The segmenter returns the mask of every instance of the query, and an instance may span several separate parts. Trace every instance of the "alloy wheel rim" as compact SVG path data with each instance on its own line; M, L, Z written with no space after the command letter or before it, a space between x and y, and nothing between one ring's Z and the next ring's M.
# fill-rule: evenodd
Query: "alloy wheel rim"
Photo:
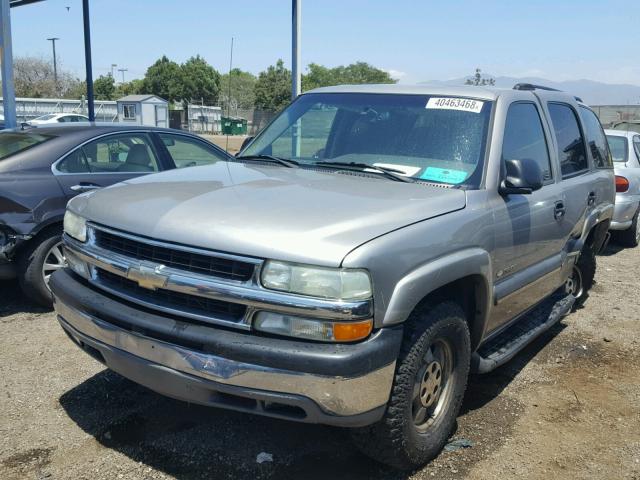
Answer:
M446 406L451 395L451 380L453 369L453 350L446 339L439 339L433 342L423 357L421 366L415 376L411 407L411 412L414 425L419 432L424 432L440 419L446 410Z
M636 243L639 243L640 241L640 219L637 219L636 222L636 226L635 235Z
M48 251L44 258L44 262L42 268L42 274L46 287L49 288L49 280L51 275L56 271L66 267L67 263L62 246L62 242L58 242Z

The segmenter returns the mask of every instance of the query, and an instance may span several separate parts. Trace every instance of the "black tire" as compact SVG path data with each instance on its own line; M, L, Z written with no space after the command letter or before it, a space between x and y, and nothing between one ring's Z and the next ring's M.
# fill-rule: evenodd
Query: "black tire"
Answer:
M596 272L596 253L591 244L586 244L583 248L581 252L572 274L572 278L579 278L580 285L572 289L569 286L570 278L567 282L566 292L576 295L576 300L573 306L574 311L583 306L589 295L589 292L593 286Z
M455 426L466 388L470 364L470 339L468 326L462 308L454 302L444 302L434 306L426 305L416 310L407 321L403 343L397 365L391 393L385 414L379 422L366 427L352 430L352 438L361 451L375 460L402 470L410 470L423 465L435 457L446 443ZM419 385L417 391L421 393L422 385L416 381L422 377L422 373L430 368L426 357L434 346L442 341L449 342L452 354L451 373L447 375L447 380L440 390L442 398L438 397L432 419L422 426L415 425L415 386ZM417 403L421 409L423 404Z
M640 206L633 218L631 227L627 230L621 231L616 232L616 238L618 242L622 245L626 247L632 248L637 247L640 242L640 233L639 224Z
M46 258L53 247L61 242L62 231L56 227L46 230L30 241L27 245L20 253L18 257L18 278L20 286L25 296L32 301L40 305L48 308L52 308L52 297L43 274L43 268Z

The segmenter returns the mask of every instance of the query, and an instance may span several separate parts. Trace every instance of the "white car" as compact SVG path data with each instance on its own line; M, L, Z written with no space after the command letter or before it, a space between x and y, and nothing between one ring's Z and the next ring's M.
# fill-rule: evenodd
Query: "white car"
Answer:
M638 218L640 214L640 133L634 131L616 130L604 130L607 138L614 162L616 186L616 195L614 215L609 229L615 231L617 239L626 246L635 247L640 243L640 222Z
M78 122L89 122L89 118L83 115L72 113L57 113L53 114L46 114L36 118L27 122L30 125L51 124L55 123Z

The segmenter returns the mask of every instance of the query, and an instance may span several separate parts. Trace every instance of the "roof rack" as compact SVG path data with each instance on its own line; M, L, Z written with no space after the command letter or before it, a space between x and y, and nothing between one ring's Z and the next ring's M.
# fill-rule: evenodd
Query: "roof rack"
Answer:
M563 90L561 90L545 86L527 83L518 83L512 88L515 90L531 91L536 90L540 90L560 92ZM582 99L578 96L574 96L574 99L579 102L584 103Z
M549 87L538 85L527 83L518 83L512 88L515 90L524 90L528 91L535 90L558 91L562 91L557 89Z

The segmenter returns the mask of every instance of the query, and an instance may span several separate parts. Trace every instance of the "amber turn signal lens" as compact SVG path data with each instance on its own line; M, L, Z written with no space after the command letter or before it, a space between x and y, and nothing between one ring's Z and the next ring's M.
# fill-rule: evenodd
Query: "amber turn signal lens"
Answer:
M372 320L366 320L366 321L335 323L333 325L333 336L336 341L344 342L360 340L367 337L371 333L373 326Z
M628 179L622 176L616 175L615 178L616 192L619 193L623 193L629 190L629 183Z

